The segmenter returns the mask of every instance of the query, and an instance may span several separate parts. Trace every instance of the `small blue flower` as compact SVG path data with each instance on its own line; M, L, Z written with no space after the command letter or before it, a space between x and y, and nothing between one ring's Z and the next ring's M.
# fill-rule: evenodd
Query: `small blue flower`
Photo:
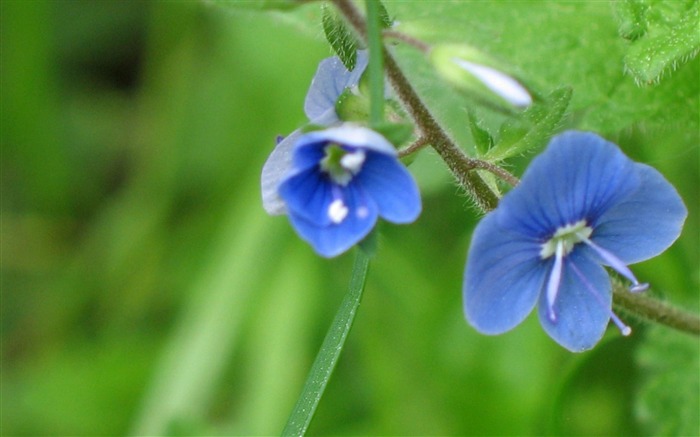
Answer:
M631 291L644 291L648 284L640 284L627 265L654 257L669 247L680 234L688 210L675 190L654 168L630 160L613 144L592 133L569 131L555 137L545 151L533 161L519 185L503 197L498 207L484 218L475 229L467 261L463 290L466 319L479 331L486 334L499 334L514 328L537 306L541 325L553 339L570 351L583 351L591 348L600 340L611 317L625 336L631 332L612 311L611 281L603 266L609 266L632 282Z
M416 184L411 175L398 159L396 149L379 134L369 129L350 124L301 135L295 143L292 155L292 166L279 183L278 192L285 205L291 224L300 236L312 245L319 254L326 257L333 257L347 250L366 236L374 226L379 216L392 223L411 223L417 218L421 210L420 195Z
M357 60L355 68L351 71L347 70L339 58L334 56L321 61L306 96L304 106L305 114L313 125L329 126L340 122L336 109L336 104L340 96L348 89L352 92L356 92L361 77L368 64L368 52L360 49L357 53ZM302 130L298 129L279 141L263 167L261 179L261 185L263 204L266 211L272 215L286 214L286 207L278 192L278 187L282 178L292 166L292 152L295 144L302 134Z

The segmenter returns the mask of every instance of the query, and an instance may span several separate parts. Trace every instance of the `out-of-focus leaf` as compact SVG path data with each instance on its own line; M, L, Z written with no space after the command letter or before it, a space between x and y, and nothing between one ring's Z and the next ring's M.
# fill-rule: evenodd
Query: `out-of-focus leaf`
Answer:
M664 327L650 326L646 334L646 340L637 351L636 358L640 369L641 383L636 401L636 415L646 434L651 436L668 435L680 435L685 436L700 435L700 342L697 337L676 333Z
M694 58L700 50L700 33L698 26L700 15L700 3L696 0L680 1L663 1L626 2L627 6L620 7L631 12L622 14L623 19L620 23L620 32L625 36L635 36L643 32L643 36L632 43L625 57L625 67L639 85L658 84L664 77L672 73L689 60Z
M647 28L644 18L644 11L646 7L643 1L637 0L622 0L613 3L614 11L619 24L618 33L624 38L631 40L636 40L646 32Z
M495 147L489 150L486 155L487 159L497 161L524 153L542 146L548 141L551 136L561 124L572 96L572 89L565 87L551 93L545 102L535 104L526 110L520 117L519 123L506 122L501 129L501 137Z
M289 10L300 6L302 2L294 0L205 0L205 2L226 8L237 9L268 10Z

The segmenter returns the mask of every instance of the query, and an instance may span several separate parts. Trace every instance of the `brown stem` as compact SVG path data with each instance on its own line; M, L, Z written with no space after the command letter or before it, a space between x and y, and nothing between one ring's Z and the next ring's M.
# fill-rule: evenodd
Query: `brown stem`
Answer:
M386 30L382 33L385 37L402 41L416 48L426 54L430 51L431 47L426 43L409 35L399 32L390 30Z
M677 330L696 335L700 335L700 319L697 315L684 311L643 294L633 293L627 290L625 286L619 283L614 283L613 292L614 304L626 310L647 320L668 326Z
M418 127L422 134L442 158L458 181L472 196L477 204L482 210L487 211L494 209L498 203L499 197L498 193L493 191L480 176L471 170L479 168L491 171L491 167L485 165L478 160L469 158L452 140L435 120L401 70L393 57L383 44L382 46L383 54L387 76L394 89ZM334 4L361 37L366 40L366 25L363 17L350 0L333 0Z
M401 158L415 153L428 145L429 145L428 139L424 137L420 137L414 142L408 146L404 148L399 151L398 156Z

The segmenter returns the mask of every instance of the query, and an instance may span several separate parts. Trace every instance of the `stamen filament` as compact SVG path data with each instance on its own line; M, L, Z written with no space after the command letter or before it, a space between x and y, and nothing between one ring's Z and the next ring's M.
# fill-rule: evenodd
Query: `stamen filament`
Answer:
M607 308L607 304L603 300L599 293L576 266L572 261L569 261L569 265L574 272L584 284L588 290L592 293L598 303L603 306ZM632 329L627 325L611 310L609 310L610 315L611 319L617 327L623 336L628 336L632 333Z
M554 311L554 305L561 281L564 250L564 245L563 241L559 240L556 247L554 263L548 280L546 293L548 308L548 316L552 322L556 321L556 315Z
M624 262L610 252L594 243L589 239L579 235L582 241L590 247L595 250L598 255L611 267L623 276L630 280L634 284L630 287L630 291L635 292L640 292L648 289L649 285L648 283L640 283Z

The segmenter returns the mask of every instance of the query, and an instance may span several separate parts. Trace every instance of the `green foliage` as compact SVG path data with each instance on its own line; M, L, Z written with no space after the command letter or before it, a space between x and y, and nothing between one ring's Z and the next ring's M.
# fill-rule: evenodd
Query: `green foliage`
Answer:
M639 85L658 84L664 76L669 76L683 64L695 57L700 50L700 2L693 0L666 1L660 0L626 0L617 4L617 14L619 22L619 32L623 37L633 40L624 59L626 68Z
M303 100L319 60L328 56L319 2L295 4L290 10L250 11L272 2L62 2L8 0L2 2L2 131L1 192L2 306L1 430L3 435L275 435L282 430L349 282L352 258L320 259L295 235L284 217L267 217L259 202L259 172L278 135L286 135L304 124ZM425 210L414 226L384 226L376 237L377 251L355 324L309 431L317 435L545 435L582 435L697 434L697 341L660 328L644 333L636 323L631 339L609 332L610 342L585 355L569 355L550 341L533 316L515 331L496 337L479 336L463 320L460 291L466 250L477 217L464 205L438 156L425 149L410 167L421 187ZM395 40L388 46L437 119L468 153L477 154L510 137L499 152L518 176L528 162L518 155L535 153L553 130L572 128L594 130L619 143L630 157L656 167L676 186L690 211L682 237L664 255L632 267L636 275L664 292L668 299L697 309L700 226L699 87L700 58L681 63L688 41L669 37L694 2L525 2L385 2L394 29L429 43L469 44L501 60L539 96L537 105L514 120L465 97L440 80L423 52ZM628 55L648 38L679 42L679 46L654 57L668 63L657 86L640 88L625 70ZM620 11L629 5L635 16Z
M646 435L652 436L665 435L676 435L683 436L700 435L700 402L698 394L700 393L700 343L697 338L677 334L658 327L650 327L645 334L645 341L638 350L636 358L640 371L640 384L636 401L636 414Z
M481 126L473 110L468 113L469 120L469 124L472 136L477 149L477 153L481 156L485 155L494 145L494 139L488 131Z
M357 60L357 49L358 43L357 39L344 22L337 14L334 9L324 3L322 6L322 25L325 36L328 42L335 53L348 70L352 71L355 67Z
M401 123L383 122L383 123L372 126L372 128L381 134L391 143L395 146L398 147L406 143L412 136L414 132L414 128L412 124L406 123Z
M565 87L554 91L542 102L536 102L516 118L505 122L500 129L498 143L485 154L485 158L489 160L498 161L534 150L543 147L557 130L563 125L563 121L572 96L572 88Z
M347 293L328 331L314 363L309 372L307 379L297 402L282 433L283 436L297 436L305 434L332 374L354 321L363 293L369 268L370 257L362 250L357 250Z
M286 11L297 7L301 5L301 2L297 0L203 0L204 2L213 4L219 7L228 8L233 10L238 9L265 10L281 10Z

